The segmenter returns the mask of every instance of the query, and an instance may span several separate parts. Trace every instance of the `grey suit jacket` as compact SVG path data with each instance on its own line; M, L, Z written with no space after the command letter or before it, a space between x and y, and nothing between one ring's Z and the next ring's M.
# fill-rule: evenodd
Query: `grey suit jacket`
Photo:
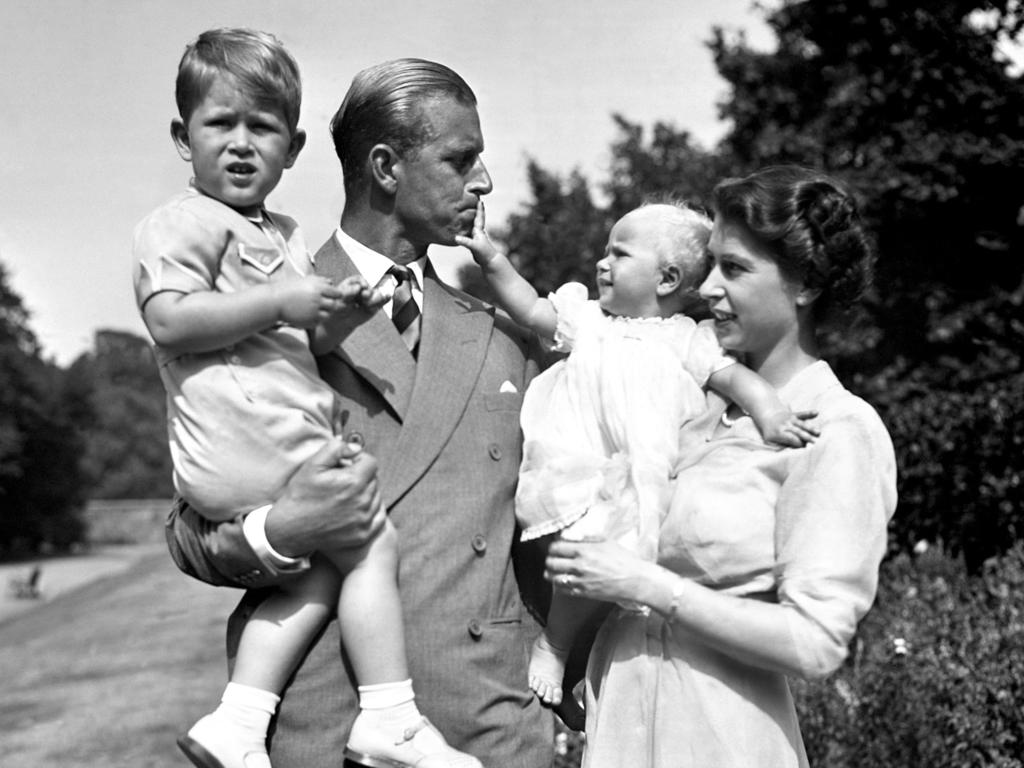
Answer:
M479 757L488 766L539 768L552 763L552 720L526 686L528 648L539 628L524 604L512 558L516 534L512 502L522 450L518 416L524 390L538 367L527 335L488 305L441 282L429 265L425 272L422 323L418 361L414 360L384 313L352 326L340 346L318 360L322 376L340 395L344 433L361 433L368 450L379 459L381 493L399 537L400 586L410 667L419 706L453 744ZM350 667L339 663L340 634L333 620L312 648L285 692L270 745L275 768L340 765L341 752L357 707ZM247 545L236 521L214 526L179 506L169 518L168 538L174 558L185 571L210 582L255 585L263 582L261 565ZM317 271L337 280L357 271L332 237L316 255ZM234 644L240 623L259 599L259 591L244 598L229 627L229 650ZM538 559L519 572L535 589L539 583Z

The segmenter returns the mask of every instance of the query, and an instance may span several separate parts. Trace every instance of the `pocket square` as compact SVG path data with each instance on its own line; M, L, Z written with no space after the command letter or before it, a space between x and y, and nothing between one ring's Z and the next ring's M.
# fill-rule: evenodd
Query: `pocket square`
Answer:
M507 380L503 382L499 388L499 393L514 393L518 392L517 387L510 381Z

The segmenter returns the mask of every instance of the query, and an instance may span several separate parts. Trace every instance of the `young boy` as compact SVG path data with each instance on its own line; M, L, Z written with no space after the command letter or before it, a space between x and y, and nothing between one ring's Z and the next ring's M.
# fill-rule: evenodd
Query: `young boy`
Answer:
M180 156L193 165L192 186L146 217L135 230L134 244L136 300L153 341L168 399L169 434L177 489L193 507L213 521L265 514L296 468L334 438L338 410L333 392L319 379L306 335L310 331L313 352L326 352L339 342L329 329L340 316L375 309L387 299L356 276L336 285L316 275L295 221L264 209L264 201L304 146L305 133L297 128L301 97L300 75L294 59L272 35L241 29L207 30L187 48L179 65L176 88L179 117L172 121L171 134ZM395 532L389 521L363 549L315 553L312 568L285 582L256 610L242 634L232 675L218 709L202 718L177 743L199 768L269 768L265 737L282 689L314 636L336 608L345 647L359 683L360 713L350 733L345 757L369 766L433 766L479 768L479 760L452 749L417 709L407 666L398 589Z

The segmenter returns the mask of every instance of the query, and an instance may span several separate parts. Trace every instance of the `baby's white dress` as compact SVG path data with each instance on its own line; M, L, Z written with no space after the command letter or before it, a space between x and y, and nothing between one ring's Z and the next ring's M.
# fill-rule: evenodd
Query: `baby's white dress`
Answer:
M605 538L615 540L652 561L657 553L657 530L672 495L671 474L679 456L678 435L680 426L705 409L704 387L710 374L735 362L722 351L710 324L700 324L682 314L666 318L631 318L605 315L596 301L588 300L585 286L570 282L549 296L559 316L553 349L570 353L534 379L525 395L521 416L524 439L524 451L516 497L516 510L524 541L561 531L566 538Z

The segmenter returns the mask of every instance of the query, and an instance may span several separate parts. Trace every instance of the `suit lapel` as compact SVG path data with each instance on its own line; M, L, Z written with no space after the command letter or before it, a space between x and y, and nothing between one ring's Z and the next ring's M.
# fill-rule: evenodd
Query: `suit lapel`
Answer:
M386 501L391 502L400 497L428 468L450 437L463 413L473 392L485 359L493 326L493 309L478 301L456 293L439 281L429 262L425 271L421 337L415 383L398 443L382 463L381 474L389 479Z
M388 317L382 311L376 311L367 319L353 317L347 333L331 353L344 360L379 393L400 419L404 419L413 393L417 370L417 365ZM347 277L359 274L355 266L332 236L315 255L316 272L337 282Z

